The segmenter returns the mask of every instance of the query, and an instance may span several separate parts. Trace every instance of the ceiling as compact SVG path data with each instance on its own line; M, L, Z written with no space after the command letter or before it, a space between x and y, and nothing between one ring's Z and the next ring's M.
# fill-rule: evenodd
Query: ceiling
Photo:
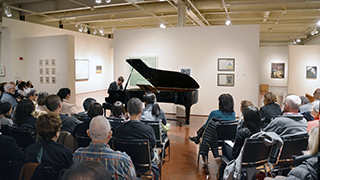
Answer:
M92 33L95 31L103 30L104 36L112 38L113 30L128 29L160 28L160 24L164 23L167 28L182 26L190 27L199 26L226 26L226 20L230 19L232 25L259 25L260 29L260 46L286 46L298 37L302 41L296 44L302 44L312 39L320 36L320 28L317 24L320 20L320 0L235 0L231 1L225 0L120 0L112 0L108 3L104 0L99 5L93 0L3 0L3 7L9 7L13 16L11 18L77 31L80 27L87 28L87 33ZM319 33L315 35L311 35L311 31L317 29ZM6 17L5 12L2 17Z

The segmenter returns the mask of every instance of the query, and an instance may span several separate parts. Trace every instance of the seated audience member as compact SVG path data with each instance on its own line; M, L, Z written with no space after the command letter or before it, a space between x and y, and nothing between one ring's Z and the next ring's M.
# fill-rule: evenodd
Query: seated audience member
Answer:
M34 88L34 87L30 80L29 79L26 83L26 87L29 88Z
M313 103L313 105L311 109L311 114L314 119L315 120L309 121L308 122L308 126L307 131L309 132L312 127L319 126L320 120L320 101L315 101L317 102Z
M236 119L235 117L234 106L234 102L233 98L231 94L221 94L218 99L219 101L219 110L215 110L210 113L204 125L196 132L197 136L193 137L189 137L189 139L199 145L200 139L202 136L207 123L210 119L215 118L219 120L223 120L232 121Z
M4 92L5 92L4 87L7 83L8 82L3 82L1 83L0 84L0 99L1 99Z
M26 88L26 82L22 81L18 84L18 90L14 93L17 93L18 94L20 99L22 99L24 96L24 92Z
M57 114L59 114L62 124L61 130L63 131L67 131L73 134L75 126L83 122L81 122L81 121L76 118L72 116L68 116L67 114L61 114L61 109L62 105L61 104L61 100L59 96L52 94L47 97L45 102L48 109L48 110Z
M301 107L300 105L299 111L304 117L307 121L310 121L315 119L311 116L311 107L314 105L311 103L309 103L309 99L308 98L304 96L300 96L301 102Z
M277 102L277 98L275 94L271 92L267 92L264 96L264 101L263 99L264 105L260 109L261 118L263 119L264 117L263 126L264 127L266 127L271 121L271 120L280 115L281 115L281 110L280 106L275 102Z
M107 143L108 143L112 136L112 132L110 129L110 125L107 119L103 116L95 116L91 121L89 129L87 131L88 136L91 138L91 144L87 147L82 147L77 149L74 154L73 161L77 164L86 161L97 161L103 164L106 168L112 175L115 179L135 179L136 175L135 169L131 159L127 154L119 151L115 151L111 149Z
M100 163L95 161L84 161L84 162L76 164L65 172L62 177L62 180L111 180L111 175L107 169Z
M36 103L37 98L37 94L35 89L31 88L27 88L27 90L26 88L23 94L25 99L29 99L32 100L32 101L36 107L37 105L37 101Z
M111 108L111 116L110 114L109 118L118 119L124 119L124 121L129 120L126 117L126 113L122 102L118 101L117 101L114 103L113 104Z
M294 95L288 95L284 101L284 112L282 116L277 117L268 124L266 128L263 129L263 131L268 132L274 132L280 136L282 137L283 136L287 135L292 136L296 134L307 133L307 122L302 115L298 113L299 108L301 103L301 99L298 96Z
M78 115L83 116L87 116L87 113L89 105L97 101L93 98L86 98L83 103L84 112L83 110L83 112L79 112Z
M154 131L151 126L144 123L140 122L140 119L143 108L143 104L140 99L136 98L132 98L128 101L127 105L127 109L130 116L130 120L123 124L116 127L114 135L114 137L121 139L130 140L143 139L147 139L149 140L150 148L150 153L152 161L152 167L155 174L155 179L159 179L159 170L155 162L156 159L158 159L158 155L157 153L155 154L153 149L155 148L155 144L156 140ZM145 173L143 172L139 172L137 168L136 171L139 173Z
M26 158L26 162L42 163L43 164L48 165L52 167L52 173L55 175L50 179L57 179L59 174L62 169L67 169L71 166L72 162L73 155L71 151L67 148L61 145L56 142L60 134L60 128L62 124L60 118L57 114L50 112L46 113L48 114L44 114L39 117L36 124L36 131L42 139L26 148L25 153Z
M97 116L102 116L103 114L103 109L102 105L96 102L89 105L87 115L90 119L90 120L82 122L84 123L79 124L74 128L74 132L75 134L78 133L83 135L87 135L87 130L89 129L90 123L92 119L93 118Z
M0 117L1 125L13 125L13 121L9 115L10 115L12 111L12 107L11 103L7 102L0 102Z
M35 125L37 120L37 118L33 117L32 113L35 111L35 107L33 103L30 99L24 99L20 101L17 106L14 113L13 122L19 127L25 124L30 126L30 128L35 129Z
M9 102L12 104L12 112L15 109L18 103L16 97L15 99L14 94L15 90L14 85L13 85L9 83L4 86L4 91L5 91L2 96L1 101L2 102L8 101Z
M43 91L39 93L37 97L37 102L35 111L33 112L33 116L37 118L42 114L47 113L49 111L46 106L45 101L48 95L50 95L46 92L43 92Z
M239 130L243 128L244 120L242 119L244 119L243 115L243 111L249 106L254 106L252 102L250 101L244 100L239 104L241 104L240 108L241 114L241 116L238 121L237 130Z
M69 103L70 98L71 94L71 90L68 88L60 88L57 94L60 98L62 101L61 106L62 104L61 113L62 114L68 114L70 116L79 112L75 104L73 104Z

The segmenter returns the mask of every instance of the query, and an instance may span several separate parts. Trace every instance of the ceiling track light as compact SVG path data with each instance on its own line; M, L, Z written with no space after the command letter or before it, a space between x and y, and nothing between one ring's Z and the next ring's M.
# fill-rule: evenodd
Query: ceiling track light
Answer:
M79 32L83 32L84 29L83 26L80 26L79 30L78 28Z
M86 25L83 32L87 33L86 32L88 31L88 27Z
M226 24L225 22L226 25L230 25L231 23L230 19L226 20Z
M301 42L301 40L302 39L298 38L297 37L296 42L300 43L298 42Z
M104 0L107 2L105 3L110 3L112 1L110 0Z
M100 2L101 4L101 0L95 0L95 2L99 4Z
M5 8L5 13L7 17L12 17L11 9L7 6Z
M93 33L94 35L97 34L97 29L94 29Z
M163 23L161 23L160 26L160 28L166 28L166 25Z
M99 31L100 34L103 34L104 32L104 31L102 27Z

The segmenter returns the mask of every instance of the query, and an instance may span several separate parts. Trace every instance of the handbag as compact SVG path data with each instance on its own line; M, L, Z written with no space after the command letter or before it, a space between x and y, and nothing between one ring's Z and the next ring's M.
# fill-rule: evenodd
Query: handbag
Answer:
M170 123L167 123L165 126L162 122L161 124L164 132L168 132L170 129Z

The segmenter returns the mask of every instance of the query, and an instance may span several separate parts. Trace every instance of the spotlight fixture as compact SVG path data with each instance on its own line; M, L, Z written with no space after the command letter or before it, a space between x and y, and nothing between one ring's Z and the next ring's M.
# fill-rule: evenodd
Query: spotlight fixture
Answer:
M301 42L301 40L302 39L298 38L297 37L296 42L300 43L298 42Z
M320 21L319 22L318 20L317 25L320 26Z
M7 5L5 8L5 13L7 17L11 17L12 15L11 10Z
M97 34L97 29L94 29L93 33L94 35Z
M102 27L99 31L100 34L103 34L104 32L104 31Z
M296 42L297 41L293 40L293 44L296 44Z
M228 25L232 24L230 23L232 22L228 19L225 24Z
M163 23L161 23L160 26L160 28L166 28L166 25Z
M110 3L112 1L110 0L104 0L107 2L105 3Z
M101 0L95 0L95 2L99 4L100 2L101 4Z
M84 32L87 33L88 29L87 25L86 27L85 25Z
M78 24L75 24L76 29L78 26Z
M83 30L83 26L80 26L79 30L78 28L79 32L83 32L84 28Z

